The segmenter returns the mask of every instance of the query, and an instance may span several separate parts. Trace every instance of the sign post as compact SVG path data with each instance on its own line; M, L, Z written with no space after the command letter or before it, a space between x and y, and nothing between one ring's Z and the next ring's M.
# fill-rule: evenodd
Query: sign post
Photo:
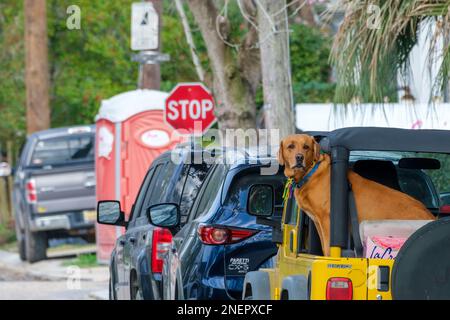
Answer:
M175 129L179 131L180 134L197 136L202 135L217 121L214 113L215 105L213 97L207 88L202 83L181 83L176 86L169 95L166 101L164 117L165 121Z
M131 58L140 64L139 75L139 88L154 89L159 90L160 86L160 72L159 63L171 60L169 55L160 53L160 25L162 5L162 0L149 0L141 2L132 3L131 36L131 50L140 51Z

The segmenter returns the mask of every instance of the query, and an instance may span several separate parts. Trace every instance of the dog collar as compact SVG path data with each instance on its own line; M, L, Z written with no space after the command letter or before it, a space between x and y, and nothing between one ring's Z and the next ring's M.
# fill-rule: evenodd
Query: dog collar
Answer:
M317 170L321 162L322 161L318 161L314 166L308 174L303 177L298 183L295 182L293 178L289 178L286 183L285 188L283 194L283 199L290 198L292 197L294 189L296 188L300 188L307 183L310 178Z
M322 161L318 161L314 166L299 182L295 182L294 180L293 184L294 184L296 188L300 188L304 186L309 180L311 177L317 170L321 162Z

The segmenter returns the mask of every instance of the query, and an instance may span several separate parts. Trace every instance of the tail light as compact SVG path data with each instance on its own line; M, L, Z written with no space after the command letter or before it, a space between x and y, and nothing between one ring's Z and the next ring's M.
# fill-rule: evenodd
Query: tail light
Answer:
M326 300L352 300L353 296L353 292L352 283L350 279L346 278L330 278L327 283L326 296Z
M172 236L171 232L167 229L161 228L155 228L153 231L152 244L151 265L153 273L162 273L164 254L168 252L170 249L172 241Z
M258 231L246 229L238 229L226 227L217 227L213 226L201 225L198 229L198 234L200 239L204 244L219 245L236 243L241 241L255 234Z
M34 179L31 179L26 182L26 198L29 204L36 204L37 202L37 197L36 184Z

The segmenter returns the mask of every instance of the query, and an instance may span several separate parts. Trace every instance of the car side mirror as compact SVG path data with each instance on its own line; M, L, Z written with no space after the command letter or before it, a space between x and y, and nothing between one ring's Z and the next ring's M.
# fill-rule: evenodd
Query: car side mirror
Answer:
M12 173L12 169L10 165L6 162L0 162L0 177L9 177Z
M122 226L126 226L125 216L121 209L120 201L99 201L97 207L97 222L100 224L109 225Z
M158 227L169 228L173 228L178 226L180 222L180 214L179 205L172 203L161 203L163 204L158 204L150 206L147 210L147 215L149 222L153 225Z
M258 184L250 187L247 204L247 210L249 214L259 217L269 217L273 215L274 209L274 190L272 185L264 184Z

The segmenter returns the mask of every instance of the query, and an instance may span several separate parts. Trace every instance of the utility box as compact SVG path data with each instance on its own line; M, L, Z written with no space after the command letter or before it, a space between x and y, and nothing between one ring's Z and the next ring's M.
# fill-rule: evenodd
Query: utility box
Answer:
M149 90L136 90L123 93L102 101L100 110L96 118L96 163L97 201L106 200L117 200L121 202L122 209L128 219L134 202L142 182L152 161L162 153L175 147L182 139L164 120L165 99L169 95L164 92ZM108 262L117 238L124 232L124 228L96 224L97 259L101 263Z

